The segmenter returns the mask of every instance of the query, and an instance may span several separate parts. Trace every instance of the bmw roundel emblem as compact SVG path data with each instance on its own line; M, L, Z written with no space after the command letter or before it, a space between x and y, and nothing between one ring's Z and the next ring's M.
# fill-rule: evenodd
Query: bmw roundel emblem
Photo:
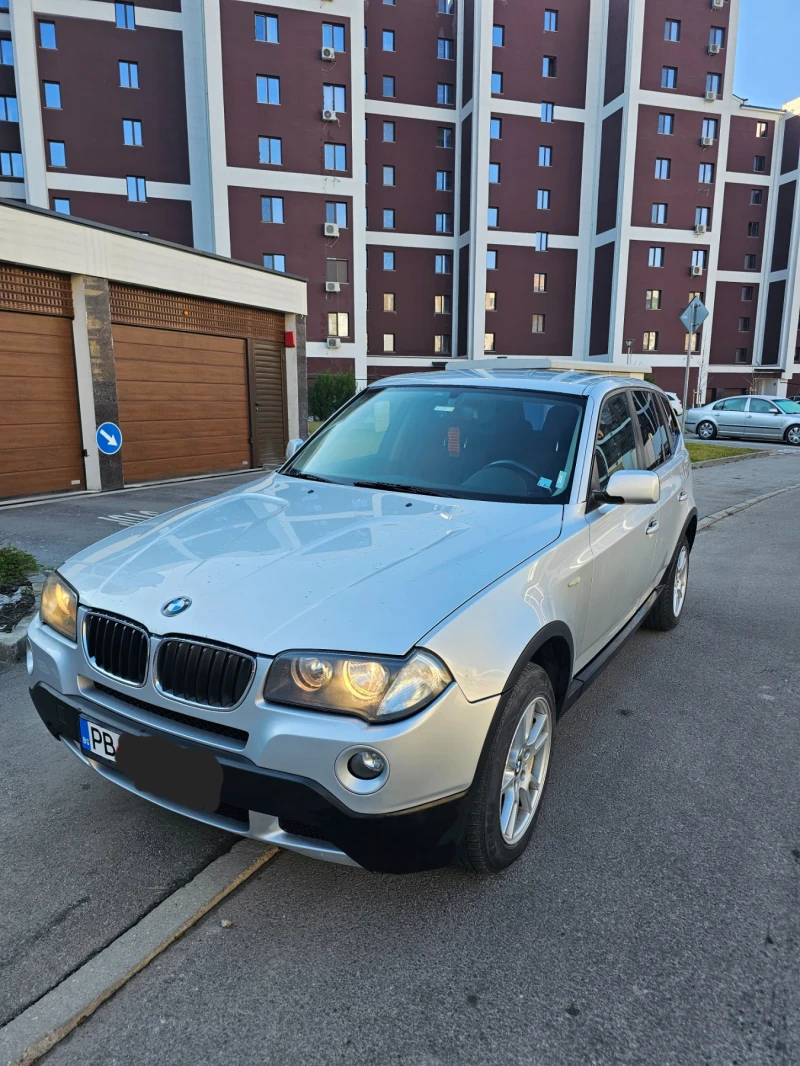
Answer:
M191 606L192 600L188 597L183 596L175 598L169 601L162 607L161 612L164 615L170 617L181 613Z

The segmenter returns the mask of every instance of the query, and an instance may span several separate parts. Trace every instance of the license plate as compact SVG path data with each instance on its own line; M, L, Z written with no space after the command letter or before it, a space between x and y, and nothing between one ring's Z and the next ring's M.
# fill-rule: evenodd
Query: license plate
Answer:
M116 763L116 753L120 738L119 734L84 718L79 717L80 729L81 747L87 754L101 758L112 763Z

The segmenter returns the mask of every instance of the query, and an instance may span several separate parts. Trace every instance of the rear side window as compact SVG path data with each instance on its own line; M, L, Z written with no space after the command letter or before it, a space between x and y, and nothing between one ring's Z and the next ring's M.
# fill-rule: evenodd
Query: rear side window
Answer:
M618 393L605 401L601 410L596 439L595 464L593 488L604 489L611 475L620 470L639 470L639 462L636 437L630 408L626 394Z
M654 470L669 458L670 450L666 430L663 423L657 394L649 390L632 390L632 396L642 439L645 469Z
M677 452L681 430L676 416L666 396L660 395L659 396L663 421L667 431L668 439L671 455Z

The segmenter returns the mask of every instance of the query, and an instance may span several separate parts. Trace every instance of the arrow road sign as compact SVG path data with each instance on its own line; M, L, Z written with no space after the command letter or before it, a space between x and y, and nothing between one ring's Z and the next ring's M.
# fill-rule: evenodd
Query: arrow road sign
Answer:
M122 443L122 435L119 427L114 422L107 422L100 425L97 430L96 435L97 444L99 449L103 454L110 455L114 455L121 449Z
M696 295L680 317L680 320L689 333L695 333L710 314L700 298Z

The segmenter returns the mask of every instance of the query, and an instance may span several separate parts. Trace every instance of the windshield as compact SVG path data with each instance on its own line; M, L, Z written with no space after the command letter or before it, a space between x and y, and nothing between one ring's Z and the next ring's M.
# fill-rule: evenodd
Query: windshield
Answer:
M388 386L366 390L332 422L313 436L301 452L282 468L283 474L367 487L400 489L432 495L526 503L565 502L571 484L584 407L584 398L519 390L462 386Z
M785 399L778 399L773 402L780 408L782 412L789 414L800 414L800 403Z

